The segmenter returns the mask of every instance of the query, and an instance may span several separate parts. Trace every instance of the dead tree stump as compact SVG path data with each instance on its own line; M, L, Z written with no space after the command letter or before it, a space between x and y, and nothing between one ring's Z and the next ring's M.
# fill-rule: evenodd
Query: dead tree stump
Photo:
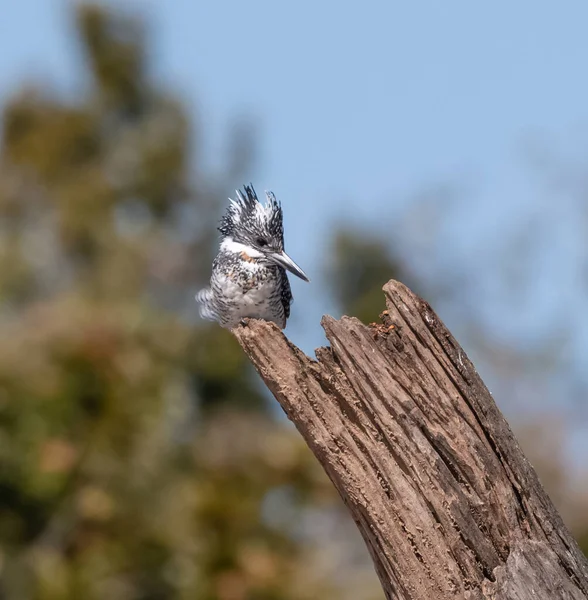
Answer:
M562 521L482 380L458 343L430 307L401 284L392 280L384 287L388 310L382 314L383 325L367 327L354 318L344 317L339 321L324 316L322 323L331 347L317 349L318 362L301 353L273 324L252 320L233 331L261 376L331 478L365 539L387 598L401 600L491 599L495 600L588 599L588 563Z

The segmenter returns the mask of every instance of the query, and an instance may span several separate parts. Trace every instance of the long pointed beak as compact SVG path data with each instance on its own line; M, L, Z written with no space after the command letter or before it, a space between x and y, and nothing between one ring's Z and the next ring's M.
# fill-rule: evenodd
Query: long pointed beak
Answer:
M285 252L280 253L273 253L268 256L272 261L281 266L306 282L310 282L309 278L306 275L303 271Z

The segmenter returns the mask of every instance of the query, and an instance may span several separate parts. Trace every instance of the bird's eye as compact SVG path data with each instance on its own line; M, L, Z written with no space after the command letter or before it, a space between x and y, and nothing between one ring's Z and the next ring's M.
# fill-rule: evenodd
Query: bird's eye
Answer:
M258 246L263 247L267 245L267 241L263 238L260 237L256 239L256 242Z

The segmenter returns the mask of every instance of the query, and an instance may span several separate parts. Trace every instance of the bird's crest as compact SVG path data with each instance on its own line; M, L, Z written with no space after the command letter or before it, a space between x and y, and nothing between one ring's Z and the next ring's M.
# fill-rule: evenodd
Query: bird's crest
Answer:
M260 203L252 185L244 185L244 192L236 190L236 199L229 199L230 203L225 214L222 218L218 229L223 236L232 236L241 232L245 233L263 230L272 238L278 240L283 240L283 215L281 206L272 192L266 192L266 205Z

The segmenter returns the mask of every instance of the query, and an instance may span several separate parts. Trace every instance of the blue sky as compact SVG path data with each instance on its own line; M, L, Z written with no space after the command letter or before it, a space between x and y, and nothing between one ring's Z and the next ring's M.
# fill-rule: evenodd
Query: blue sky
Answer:
M586 76L588 3L577 1L405 2L367 0L361 3L300 0L292 4L266 0L197 2L190 0L116 2L142 10L150 19L153 41L154 75L180 92L204 136L207 164L221 166L234 118L251 117L260 132L260 156L249 178L260 189L273 189L285 205L287 250L314 280L312 286L294 280L295 306L289 335L308 352L324 341L318 322L322 313L337 311L320 290L320 255L326 248L332 220L350 219L394 237L398 208L420 190L446 182L457 185L469 200L448 222L441 241L443 259L480 274L467 292L480 306L481 317L494 325L497 339L520 339L531 345L563 303L567 313L581 315L586 306L578 301L579 275L576 267L586 236L565 189L545 189L543 177L551 177L541 157L569 160L580 168L588 147L588 80ZM76 92L80 58L70 32L69 2L62 0L21 0L5 4L0 25L0 100L27 79L46 81L71 94ZM526 275L532 280L526 298L519 306L494 280L489 262L511 230L538 225L546 230ZM576 325L587 333L574 341L585 356L588 330L579 316ZM553 220L549 216L554 195L561 210ZM453 328L457 316L443 315ZM584 360L570 368L586 369Z

